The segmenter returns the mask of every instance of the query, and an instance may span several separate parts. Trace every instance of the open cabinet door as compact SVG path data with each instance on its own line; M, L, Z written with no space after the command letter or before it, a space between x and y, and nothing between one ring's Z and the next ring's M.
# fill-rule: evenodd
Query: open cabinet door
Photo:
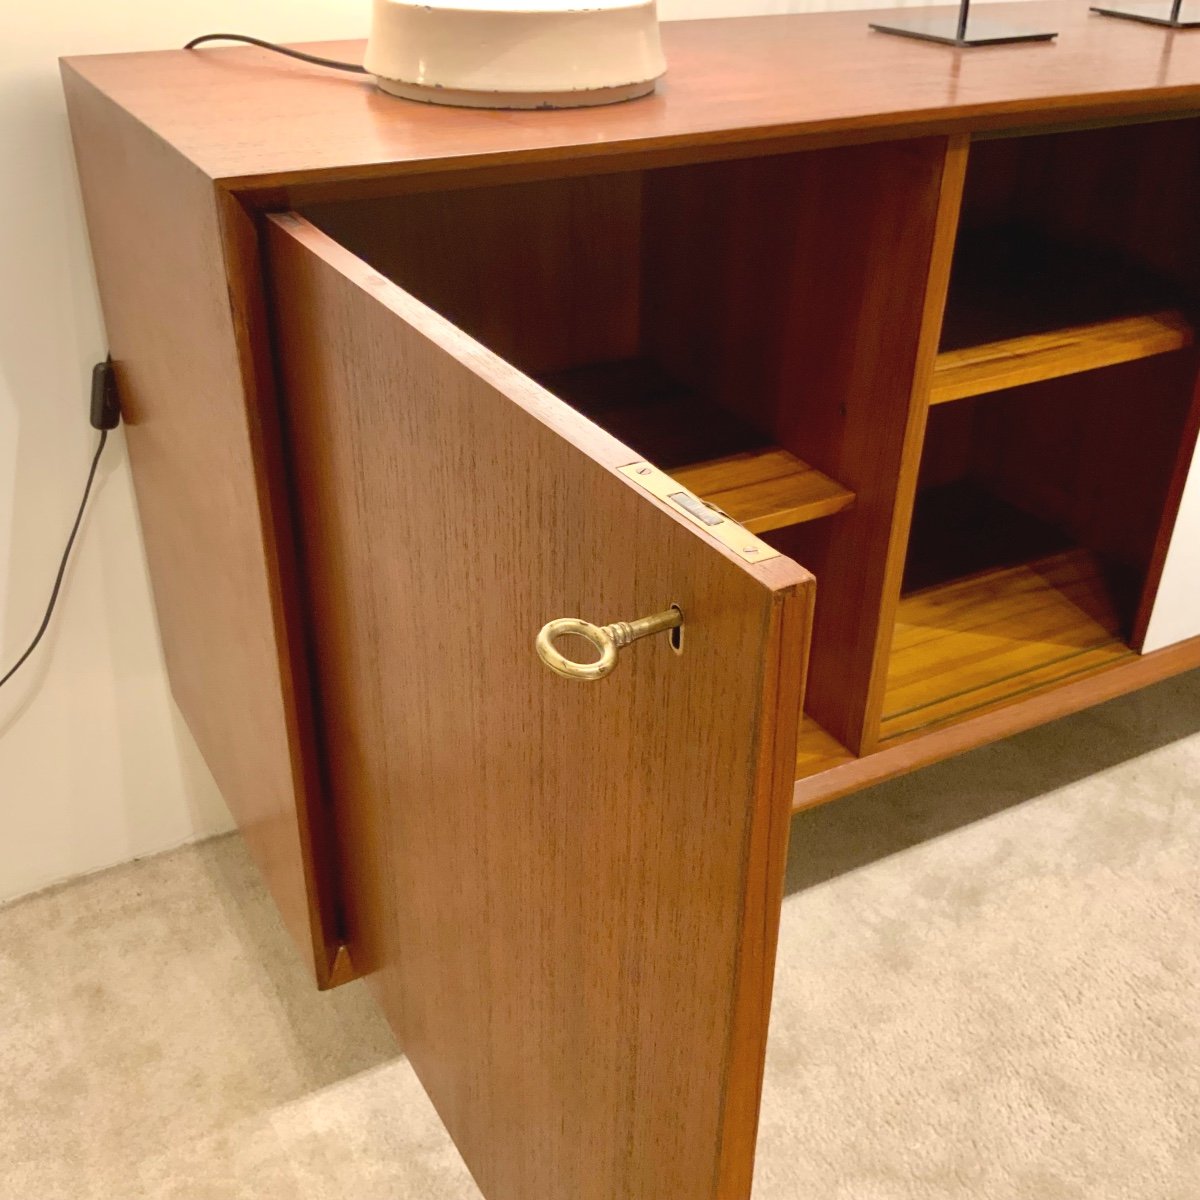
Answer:
M285 214L267 224L284 411L294 471L325 758L338 829L351 949L487 1200L736 1200L749 1193L811 602L811 576L763 546L755 563L621 473L637 456L305 221ZM534 654L537 630L554 617L581 617L600 625L659 613L675 603L685 613L681 654L664 634L627 646L610 676L586 683L553 675Z

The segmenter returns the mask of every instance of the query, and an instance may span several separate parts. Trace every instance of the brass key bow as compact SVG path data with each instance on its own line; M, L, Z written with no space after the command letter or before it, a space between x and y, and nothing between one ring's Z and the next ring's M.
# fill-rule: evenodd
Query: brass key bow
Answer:
M564 678L588 681L598 680L608 675L617 665L618 651L637 640L682 626L683 614L677 605L663 612L629 622L616 622L602 627L578 618L564 618L551 621L541 629L536 640L536 650L543 663L551 670ZM568 635L582 637L594 647L600 656L596 662L583 663L570 659L560 652L554 644L556 639Z

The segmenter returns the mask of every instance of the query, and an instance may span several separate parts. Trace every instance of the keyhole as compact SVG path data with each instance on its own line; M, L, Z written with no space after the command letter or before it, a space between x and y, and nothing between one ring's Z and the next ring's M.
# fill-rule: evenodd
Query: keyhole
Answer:
M669 641L672 651L678 654L682 654L683 650L683 640L684 628L682 618L682 609L676 604L671 604L671 609L680 613L681 621L679 625L674 627L669 630Z

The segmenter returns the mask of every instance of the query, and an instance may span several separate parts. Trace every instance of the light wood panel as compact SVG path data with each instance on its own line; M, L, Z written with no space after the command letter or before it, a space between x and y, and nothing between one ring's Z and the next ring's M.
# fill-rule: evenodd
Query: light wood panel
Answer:
M579 411L669 473L685 487L721 509L750 530L759 534L839 513L854 503L854 493L786 450L770 444L764 433L735 413L711 404L702 393L679 381L651 360L641 358L584 365L542 376L543 383Z
M854 759L854 755L833 738L810 717L806 716L802 722L797 744L795 775L797 780L824 772Z
M332 983L340 938L326 816L315 755L302 623L295 605L291 516L282 479L267 356L254 345L267 334L253 290L258 278L257 247L250 219L177 153L69 70L64 80L109 346L116 363L126 438L172 692L306 961L322 985Z
M1200 41L1095 18L1083 4L1060 2L1013 6L1011 22L1060 30L1057 43L960 54L868 31L870 13L846 12L665 23L662 36L670 70L655 97L600 109L553 112L482 112L405 103L374 91L369 81L282 59L265 51L235 47L73 59L69 63L212 177L271 187L440 169L470 169L501 160L524 163L583 156L597 162L635 149L659 153L704 146L711 154L755 152L755 144L807 138L881 139L971 129L1200 108ZM324 43L317 52L361 62L362 42Z
M1194 335L1191 325L1179 311L1170 310L1143 315L1118 318L940 352L937 358L930 395L931 406L1034 382L1070 375L1175 351L1193 345Z
M811 577L783 558L751 567L615 474L630 451L296 217L270 224L272 280L330 765L341 827L352 951L488 1200L567 1196L588 1200L661 1200L666 1196L743 1200L749 1190L811 596ZM537 662L532 639L546 619L577 614L604 621L644 615L676 602L686 614L682 656L660 638L627 649L613 676L592 685L559 679Z
M1004 568L926 589L901 598L890 659L882 728L884 742L941 725L1104 667L1133 653L1120 638L1121 619L1102 567L1089 552L1077 550L1020 566Z
M855 758L815 775L799 778L794 790L793 811L798 812L1057 719L1192 670L1200 670L1200 636L1151 653L1121 657L1108 666L1023 697L1020 701L992 708L908 738L897 739L868 756Z
M943 323L961 211L970 144L966 138L958 135L947 140L930 235L929 259L916 336L916 350L910 381L904 436L899 446L898 475L885 546L880 592L860 734L853 746L860 754L874 751L879 741L887 667L895 625L895 616L902 586L929 410L928 393Z
M854 494L787 451L776 447L770 447L673 470L671 474L683 485L720 509L753 532L761 533L813 520L845 510L854 502Z

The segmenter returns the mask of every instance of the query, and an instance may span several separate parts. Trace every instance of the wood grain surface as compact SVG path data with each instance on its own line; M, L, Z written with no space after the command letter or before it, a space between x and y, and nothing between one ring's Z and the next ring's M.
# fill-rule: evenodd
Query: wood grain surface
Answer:
M1064 304L1074 311L1074 318L1039 325L1043 329L1110 316L1128 315L1176 306L1164 298L1163 285L1172 285L1193 301L1200 283L1200 173L1200 122L1193 102L1190 118L1069 130L1037 136L981 140L973 146L964 205L963 230L995 242L997 232L1008 230L1020 237L1033 236L1037 257L1045 256L1054 277L1038 278L1037 261L1013 264L1032 273L1025 286L1024 320ZM1194 38L1188 51L1179 37L1168 34L1157 43L1166 61L1180 51L1200 53ZM1132 298L1158 295L1159 303L1126 308ZM1059 251L1069 256L1066 265L1055 262ZM1031 331L1035 327L1027 324L1011 333ZM1099 312L1079 313L1098 304Z
M69 70L65 86L109 344L117 369L124 427L172 692L276 900L287 928L322 985L332 982L339 935L325 815L315 755L302 629L292 606L291 515L280 477L273 401L254 340L267 336L260 314L256 329L245 281L258 279L255 240L244 213L226 204L210 180Z
M976 405L972 477L1001 499L1067 532L1075 542L1130 570L1141 587L1162 525L1173 474L1188 435L1187 424L1197 381L1197 355L1185 351L1117 365L1100 371L1051 380L963 403Z
M666 23L662 30L669 71L654 97L606 108L555 112L490 112L438 108L396 100L375 90L370 81L286 60L263 50L237 47L73 58L68 63L211 177L246 186L285 186L337 176L348 178L576 157L598 159L638 150L663 152L687 144L754 153L754 143L817 138L875 139L977 128L1039 124L1200 108L1200 40L1093 16L1082 3L1039 2L991 10L993 19L1059 30L1056 43L956 52L868 31L867 22L879 14L844 12ZM363 42L342 42L309 47L332 57L361 61Z
M786 450L769 447L674 469L670 473L686 487L716 506L753 532L760 533L818 519L844 510L854 503L853 493Z
M920 426L913 425L919 351L932 367L940 309L927 321L924 305L934 267L933 293L944 295L962 178L943 138L647 172L644 188L647 217L646 289L643 346L667 371L856 495L855 505L828 519L782 531L772 542L820 578L807 702L811 713L833 737L855 751L865 737L868 691L876 669L881 611L903 462L916 474L925 397L918 387Z
M793 795L793 811L801 811L1062 717L1193 670L1200 670L1200 636L1148 654L1129 654L1080 677L964 719L894 743L871 754L832 765L827 770L798 779Z
M638 347L641 280L641 174L636 172L326 204L306 209L303 215L345 247L523 371L541 376L580 365L632 358Z
M896 612L901 592L929 410L928 396L935 366L960 219L971 143L964 135L948 138L936 198L926 219L930 222L927 268L919 293L919 313L911 371L897 382L909 385L901 435L893 451L897 477L891 494L892 504L886 524L880 520L876 537L880 545L880 593L874 608L876 619L869 666L859 734L849 745L861 754L877 747Z
M567 1196L585 1200L744 1199L749 1188L811 598L811 577L783 558L751 567L614 473L637 456L299 218L277 217L269 225L271 272L290 442L295 467L329 763L340 827L352 951L488 1200ZM676 602L686 614L682 655L660 638L633 645L608 679L588 684L558 679L537 662L532 641L545 620L574 614L601 622L648 614Z
M643 319L653 319L654 290L644 266L643 172L633 172L439 193L429 193L309 206L303 214L331 237L510 362L525 371L755 533L838 513L853 503L853 494L788 451L764 443L764 437L639 357ZM730 172L718 170L706 189L720 188ZM670 230L655 229L654 236L672 237Z
M881 736L883 742L944 724L1092 671L1133 653L1121 638L1122 620L1100 563L1086 550L1074 550L1033 562L982 573L912 593L901 600L890 658Z
M575 409L667 472L746 451L758 452L771 446L771 438L739 415L713 403L706 391L678 378L652 359L639 354L637 358L583 365L573 369L539 376L539 382ZM652 307L640 299L639 307L644 314L652 311ZM648 273L643 269L639 273L644 279Z
M825 771L852 760L857 757L834 739L811 718L806 716L802 722L797 744L797 752L795 773L797 781Z
M1120 364L1185 348L1195 343L1192 325L1178 311L1171 310L1138 316L1118 318L940 352L937 359L929 401L934 405L1030 383Z

